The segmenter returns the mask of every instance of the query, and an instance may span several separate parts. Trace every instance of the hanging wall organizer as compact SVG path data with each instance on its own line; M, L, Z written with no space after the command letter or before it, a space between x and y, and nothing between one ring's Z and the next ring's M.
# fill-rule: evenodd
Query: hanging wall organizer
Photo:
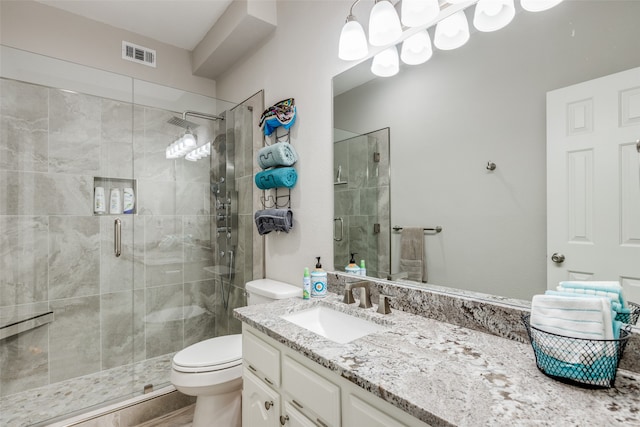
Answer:
M297 113L293 97L275 104L264 111L259 123L263 133L263 146L258 152L256 158L258 165L262 170L255 175L254 181L257 188L265 193L260 197L262 209L255 212L254 218L259 234L263 235L275 231L289 232L293 226L293 214L291 210L291 190L297 183L297 172L294 166L299 158L291 142L291 128L295 122Z

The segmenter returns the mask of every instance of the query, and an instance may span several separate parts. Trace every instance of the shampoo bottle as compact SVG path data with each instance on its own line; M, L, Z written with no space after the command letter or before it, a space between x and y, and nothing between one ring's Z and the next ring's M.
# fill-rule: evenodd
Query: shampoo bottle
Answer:
M327 291L327 274L322 268L320 261L320 257L316 257L317 260L316 267L311 274L311 297L318 298L325 298Z
M95 187L94 194L94 214L106 214L105 196L105 192L104 187L97 186L99 187Z
M362 276L366 276L366 273L365 260L361 260L360 267L359 275L360 274Z
M122 202L120 190L119 188L112 188L110 192L110 201L109 214L122 214Z
M311 290L311 280L309 271L308 267L304 267L303 284L303 300L307 300L310 298Z
M357 253L351 253L351 257L349 263L345 268L345 272L348 273L355 274L359 274L360 272L360 268L358 267L354 258L356 254Z
M123 189L123 214L134 214L135 198L133 188L128 187Z

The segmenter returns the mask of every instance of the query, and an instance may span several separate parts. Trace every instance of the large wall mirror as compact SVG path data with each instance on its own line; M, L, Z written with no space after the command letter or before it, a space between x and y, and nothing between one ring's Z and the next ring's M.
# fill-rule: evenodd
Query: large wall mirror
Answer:
M565 242L573 238L547 221L567 222L567 210L574 216L573 225L588 235L582 243L584 248L608 239L630 250L622 258L640 260L640 157L634 143L640 136L640 79L638 71L631 71L631 83L621 89L613 88L615 103L627 117L615 121L626 133L614 137L597 133L601 116L612 115L598 104L565 101L565 107L556 107L564 136L575 130L576 140L596 138L618 144L614 164L626 165L624 171L602 165L587 157L577 163L565 152L559 163L572 169L547 178L547 154L547 133L550 110L547 105L548 94L569 92L574 85L603 78L601 85L609 85L608 77L640 66L640 24L640 1L575 1L567 0L554 8L537 14L519 10L509 26L494 33L473 32L467 45L452 51L436 51L427 63L417 66L402 66L399 74L389 78L372 78L367 60L334 78L334 125L337 135L363 135L388 127L390 168L389 195L389 221L383 229L390 243L379 247L390 252L378 256L390 258L389 271L376 271L377 278L398 273L399 234L392 227L443 227L440 233L424 233L428 284L527 300L546 289L558 277L600 280L622 280L632 291L640 289L640 273L619 268L614 259L594 257L578 262L583 253L567 254L563 264L551 261L552 253L566 250L548 247L548 231ZM574 195L556 195L561 207L547 206L547 193L557 193L571 178L582 174L584 181L574 185ZM607 233L597 229L602 208L621 218ZM607 201L590 199L595 184L589 181L593 176L610 180L596 186L610 189ZM348 258L335 261L336 270L348 263ZM471 22L473 7L465 11ZM589 149L575 148L570 152L581 152ZM573 131L564 125L572 120ZM343 256L349 251L342 246L340 252ZM348 193L339 196L348 201Z

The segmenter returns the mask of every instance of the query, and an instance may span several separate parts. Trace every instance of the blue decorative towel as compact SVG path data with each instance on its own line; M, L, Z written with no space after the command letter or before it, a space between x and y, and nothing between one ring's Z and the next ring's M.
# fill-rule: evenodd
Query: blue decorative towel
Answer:
M259 166L263 169L265 169L276 166L292 166L298 160L298 156L292 145L286 142L279 142L260 149L257 154L257 161Z
M283 231L288 233L293 228L293 221L292 219L293 215L291 210L287 209L267 209L256 211L254 217L257 228L260 235L268 234L272 231Z
M618 365L618 359L617 354L612 356L602 356L592 361L585 363L570 363L556 358L552 356L542 348L534 343L533 346L537 361L538 366L548 375L569 379L583 383L608 387L610 384ZM608 351L611 353L617 353L617 351Z
M613 301L619 302L623 308L628 306L625 300L621 285L615 281L563 281L559 283L558 290L560 291L605 296L609 297Z
M297 181L297 173L294 167L283 167L271 169L257 173L255 177L255 183L258 188L263 190L280 187L293 188Z

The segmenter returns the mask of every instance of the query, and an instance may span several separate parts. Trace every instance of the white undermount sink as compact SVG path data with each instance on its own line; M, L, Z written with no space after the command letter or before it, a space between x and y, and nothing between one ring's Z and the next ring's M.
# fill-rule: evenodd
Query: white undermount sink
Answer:
M324 337L335 342L344 344L372 333L384 330L385 326L323 306L317 306L312 308L281 316L281 318Z

